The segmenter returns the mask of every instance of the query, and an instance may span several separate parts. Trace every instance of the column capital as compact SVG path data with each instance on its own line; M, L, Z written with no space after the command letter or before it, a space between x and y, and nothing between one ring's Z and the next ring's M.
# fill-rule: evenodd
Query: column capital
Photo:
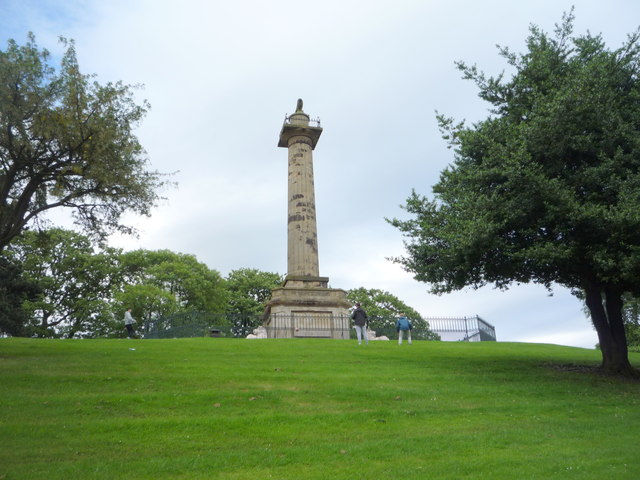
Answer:
M312 150L315 148L323 129L320 127L306 126L290 124L285 123L282 128L279 139L278 146L279 147L289 148L289 141L292 137L299 136L310 138Z

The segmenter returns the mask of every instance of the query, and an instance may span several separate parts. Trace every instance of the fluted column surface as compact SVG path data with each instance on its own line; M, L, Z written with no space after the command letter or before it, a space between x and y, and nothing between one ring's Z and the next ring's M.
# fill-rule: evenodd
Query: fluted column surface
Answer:
M292 136L288 142L288 275L319 277L319 267L314 186L312 148L311 139L305 136Z

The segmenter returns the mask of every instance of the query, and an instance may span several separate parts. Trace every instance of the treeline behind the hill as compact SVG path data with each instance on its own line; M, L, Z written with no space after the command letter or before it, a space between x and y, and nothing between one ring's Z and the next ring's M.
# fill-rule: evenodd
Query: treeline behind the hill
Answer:
M140 332L160 318L183 313L195 312L215 314L218 322L224 322L225 314L230 322L239 315L259 317L270 298L272 289L282 284L282 275L250 268L235 269L225 277L198 260L195 256L166 250L143 250L125 251L107 246L98 246L85 235L65 229L54 228L40 231L26 231L15 239L0 258L0 334L19 336L58 337L121 337L125 335L122 318L126 309L130 307ZM396 314L403 312L415 319L416 327L423 338L438 338L420 318L420 314L393 295L382 290L358 288L348 291L349 300L362 303L368 310L372 321L371 327L380 331L388 331Z

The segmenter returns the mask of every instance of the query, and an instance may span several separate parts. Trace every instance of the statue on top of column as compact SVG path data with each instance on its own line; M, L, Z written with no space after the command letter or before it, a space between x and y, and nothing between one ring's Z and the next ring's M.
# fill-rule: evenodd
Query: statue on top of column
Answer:
M297 101L296 112L302 112L303 110L303 101L302 99L298 99Z

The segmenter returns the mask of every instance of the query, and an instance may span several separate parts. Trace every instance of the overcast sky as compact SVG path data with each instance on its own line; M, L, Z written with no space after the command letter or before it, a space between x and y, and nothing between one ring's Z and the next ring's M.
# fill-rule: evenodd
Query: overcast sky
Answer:
M0 38L3 50L9 37L23 44L31 30L40 46L59 54L58 35L75 39L82 73L95 73L99 82L118 81L146 86L139 94L153 106L137 132L155 170L175 173L176 188L165 192L166 199L149 218L128 218L140 227L140 239L113 238L112 245L124 248L166 249L191 254L225 276L232 270L245 267L286 274L287 150L276 146L285 114L293 113L298 98L303 98L305 112L320 119L324 130L314 153L320 273L335 288L378 288L392 293L427 317L478 315L495 326L499 341L542 342L592 348L598 340L580 302L559 286L552 293L536 285L515 286L505 292L488 287L438 296L385 258L403 254L403 237L383 219L387 217L405 218L401 205L413 189L428 196L441 171L454 160L436 126L435 111L471 122L485 118L488 113L472 82L462 80L453 61L475 63L488 74L498 74L506 67L495 45L522 52L530 23L550 32L575 3L575 33L601 33L610 48L618 47L640 24L640 3L636 0L521 0L365 0L282 1L246 0L0 0Z

